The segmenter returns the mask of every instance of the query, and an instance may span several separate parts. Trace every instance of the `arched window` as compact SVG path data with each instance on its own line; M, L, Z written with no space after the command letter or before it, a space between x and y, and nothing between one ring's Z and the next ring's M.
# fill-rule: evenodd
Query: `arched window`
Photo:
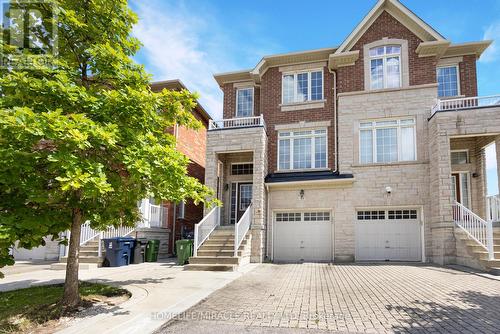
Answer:
M372 48L369 50L370 66L370 89L396 88L401 87L401 45L387 45Z

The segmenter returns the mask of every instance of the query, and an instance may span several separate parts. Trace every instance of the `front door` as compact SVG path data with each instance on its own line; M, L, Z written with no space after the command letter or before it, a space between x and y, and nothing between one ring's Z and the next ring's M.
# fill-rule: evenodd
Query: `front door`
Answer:
M251 203L252 199L252 189L253 191L252 183L238 183L238 190L237 211L237 222L241 218L248 207Z
M469 172L463 172L461 173L452 173L452 194L453 200L461 204L470 209L470 189Z

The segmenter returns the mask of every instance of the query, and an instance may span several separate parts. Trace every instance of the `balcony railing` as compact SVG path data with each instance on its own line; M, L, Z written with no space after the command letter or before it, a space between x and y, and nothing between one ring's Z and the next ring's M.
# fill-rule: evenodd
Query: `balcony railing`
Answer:
M146 214L143 213L143 220L139 223L139 227L147 228L158 227L165 227L166 219L168 215L168 209L162 205L158 205L148 204L146 210Z
M237 118L218 120L219 121L210 120L209 125L209 130L217 130L228 129L241 128L261 126L265 127L264 117L261 114L260 116Z
M432 108L431 112L431 116L437 112L444 111L451 111L487 107L500 106L500 95L492 95L494 96L476 97L467 97L463 98L453 99L438 100L437 104Z

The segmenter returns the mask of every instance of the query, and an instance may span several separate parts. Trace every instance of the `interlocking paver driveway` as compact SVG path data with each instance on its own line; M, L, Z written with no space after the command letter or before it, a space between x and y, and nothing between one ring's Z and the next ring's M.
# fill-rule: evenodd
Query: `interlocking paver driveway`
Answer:
M460 333L500 333L500 281L450 269L433 266L393 264L358 264L354 265L302 264L281 265L263 264L241 278L216 292L181 316L179 320L170 323L163 327L163 332L185 332L189 329L204 328L217 332L217 327L229 332L264 330L281 333L278 328L289 328L371 333L385 332Z

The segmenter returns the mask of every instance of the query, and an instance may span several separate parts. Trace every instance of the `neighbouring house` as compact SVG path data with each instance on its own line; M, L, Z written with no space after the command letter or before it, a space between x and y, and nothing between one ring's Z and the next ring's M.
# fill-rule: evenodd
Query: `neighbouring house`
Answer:
M144 199L138 203L143 219L134 227L111 228L106 231L93 230L88 221L83 225L80 240L80 268L99 266L102 264L102 245L101 240L105 238L124 236L130 236L135 238L154 239L160 240L159 257L166 257L173 254L175 241L184 238L192 238L194 233L194 224L203 218L203 205L196 205L190 200L178 203L162 202L153 198ZM190 161L187 173L203 182L205 177L206 137L208 124L211 118L204 108L198 103L192 114L203 126L199 129L192 129L177 125L165 130L176 137L176 149L187 156ZM53 265L53 269L65 269L66 255L66 247L58 245L57 241L51 242L46 246L31 250L13 249L16 260L24 259L29 260L39 259L52 260L60 258L62 263ZM160 91L164 89L173 90L183 90L188 88L179 80L155 81L151 85L153 91Z
M492 41L452 43L397 0L380 0L338 47L266 56L251 70L215 74L215 78L223 92L223 120L210 121L207 137L206 185L214 189L224 206L206 212L195 233L195 256L191 259L189 268L195 270L231 270L245 261L301 262L306 261L344 262L377 261L413 261L443 264L461 264L494 272L500 265L500 230L494 226L500 215L499 196L486 197L485 147L495 141L500 164L500 96L478 97L476 62Z
M191 199L185 202L175 203L169 202L159 203L152 198L143 200L140 205L142 213L145 218L145 226L138 228L136 232L138 237L155 238L161 240L160 249L160 255L170 255L174 253L175 241L184 238L193 238L194 230L194 224L200 221L203 216L203 205L195 205ZM185 155L190 159L190 163L188 167L188 174L200 180L204 184L205 172L206 143L208 123L211 118L202 105L198 103L196 108L192 112L194 117L203 124L200 129L190 129L184 126L176 125L172 128L166 130L176 138L176 149ZM164 89L173 90L177 91L187 89L185 85L179 80L168 80L166 81L159 81L152 84L153 91L160 91Z

